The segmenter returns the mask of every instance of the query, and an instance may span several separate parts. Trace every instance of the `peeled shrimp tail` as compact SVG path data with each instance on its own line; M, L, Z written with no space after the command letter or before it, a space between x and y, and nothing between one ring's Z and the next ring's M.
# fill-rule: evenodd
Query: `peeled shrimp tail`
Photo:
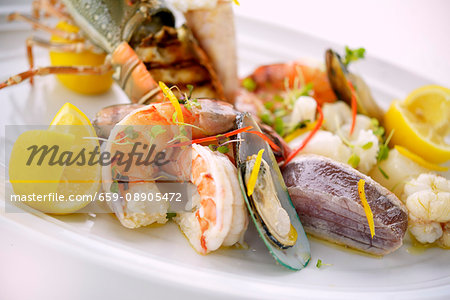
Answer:
M202 9L190 10L185 13L187 24L192 31L197 40L208 56L224 88L224 93L227 101L233 103L239 84L237 74L237 59L236 50L235 31L233 10L231 1L219 0L216 6L211 9Z

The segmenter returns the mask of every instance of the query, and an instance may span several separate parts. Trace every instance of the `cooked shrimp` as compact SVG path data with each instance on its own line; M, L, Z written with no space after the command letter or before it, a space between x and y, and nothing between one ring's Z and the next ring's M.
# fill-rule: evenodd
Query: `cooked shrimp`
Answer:
M247 215L242 194L237 183L237 170L227 157L220 153L211 151L209 148L194 144L189 152L191 152L191 156L186 156L189 160L192 156L192 165L190 175L191 182L197 187L198 195L192 198L192 202L194 209L192 212L188 212L178 213L174 219L179 225L181 229L195 250L202 254L206 254L217 249L222 245L227 246L237 243L241 238L246 228L248 222Z
M177 121L174 117L175 109L171 103L157 103L134 110L113 128L105 150L113 154L119 152L130 153L137 143L155 145L155 151L165 151L171 164L158 167L153 165L147 166L138 164L135 156L131 168L127 170L125 165L120 165L114 161L112 165L103 168L104 190L114 191L114 180L119 181L116 185L120 194L133 193L155 193L159 191L154 179L162 172L193 183L197 190L191 200L195 211L179 213L175 220L190 242L199 253L205 254L222 246L230 246L240 241L246 229L248 222L247 212L237 179L237 170L228 157L218 152L213 152L209 148L195 144L190 148L184 150L166 147L177 134L177 126L167 126L158 128L158 136L151 136L153 125L178 125ZM207 135L215 135L229 131L234 125L235 112L230 105L222 102L203 99L198 101L199 106L188 107L180 105L184 120L183 124L193 125L192 138L198 138ZM111 202L110 205L118 218L125 227L135 228L155 223L167 223L166 214L169 210L169 201L128 201L124 200Z
M337 99L328 82L326 73L318 67L299 62L292 62L290 63L266 65L258 68L250 75L241 82L243 87L239 92L235 102L236 108L241 111L251 112L254 116L258 117L263 123L273 127L279 135L286 136L294 131L296 128L304 126L306 122L312 122L312 120L303 118L306 116L315 115L315 107L319 106L326 102L333 102ZM299 111L304 111L306 114L299 115ZM308 108L304 107L308 104Z
M222 245L225 246L230 246L239 243L243 242L244 235L248 225L248 215L239 185L237 177L237 170L235 166L229 163L228 158L223 155L218 155L218 158L223 161L223 166L226 172L226 176L230 181L234 200L232 206L233 211L232 216L232 221L230 230L224 241Z
M313 91L313 96L320 105L326 102L334 102L337 98L329 84L326 72L318 67L297 61L289 63L275 64L260 66L249 76L255 84L254 92L265 100L273 100L273 95L279 95L286 91L286 87L291 89L296 88L300 88L311 82Z

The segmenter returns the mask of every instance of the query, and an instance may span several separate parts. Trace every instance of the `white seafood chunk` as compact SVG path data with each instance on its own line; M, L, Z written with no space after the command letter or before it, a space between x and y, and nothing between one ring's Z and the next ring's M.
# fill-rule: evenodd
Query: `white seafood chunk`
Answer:
M410 231L419 242L426 243L431 243L439 239L440 244L444 245L448 244L448 232L447 225L450 220L450 181L440 176L432 174L420 174L417 178L412 180L405 185L403 198L409 212L409 217L410 221L409 226ZM442 230L444 226L446 230Z
M300 96L296 101L292 112L290 116L290 120L289 124L290 128L293 128L301 122L308 120L311 122L315 121L315 118L317 106L317 102L312 97L306 96Z
M345 102L341 101L339 101L332 103L326 103L323 105L324 125L323 125L326 130L336 133L340 127L350 120L351 120L351 110L349 106Z
M432 174L422 174L416 179L411 181L405 185L404 192L404 199L406 199L406 205L410 213L416 217L426 221L432 221L444 223L450 221L450 191L450 181L442 177Z
M347 163L351 155L351 151L343 142L340 137L332 133L327 131L323 131L319 130L308 143L306 147L301 151L300 150L299 155L306 153L322 155L330 158L340 162ZM306 133L296 138L289 143L289 146L293 149L297 148L307 136L310 133Z
M373 125L371 119L368 117L364 115L358 114L356 117L355 126L354 131L352 135L350 135L351 123L351 119L347 122L341 127L340 131L344 136L346 138L350 140L351 141L357 139L358 139L360 132L368 130L373 129Z
M370 171L377 161L377 157L379 146L378 138L373 134L372 130L360 130L357 139L352 142L353 146L353 153L357 155L360 159L359 165L358 165L357 169L362 172L366 174Z
M446 248L450 248L450 222L447 222L445 226L444 227L443 233L441 237L438 242L438 244L442 247Z
M387 159L382 161L369 172L369 176L382 185L393 192L399 197L402 195L405 183L409 180L418 176L422 173L429 171L427 169L419 165L408 158L402 155L395 149L391 149ZM383 175L380 169L384 171L387 177Z
M433 243L441 237L443 232L441 226L438 222L421 222L416 219L410 218L408 227L411 233L420 243Z

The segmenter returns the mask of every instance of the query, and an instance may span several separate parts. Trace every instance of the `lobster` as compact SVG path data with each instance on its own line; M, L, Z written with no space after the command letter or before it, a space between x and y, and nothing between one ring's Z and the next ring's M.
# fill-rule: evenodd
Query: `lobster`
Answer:
M195 86L193 97L216 98L233 102L238 86L233 22L228 21L223 30L219 23L202 29L202 20L210 15L223 16L216 21L232 16L231 1L219 0L216 8L207 10L192 10L184 12L188 24L175 28L175 17L163 0L34 0L32 17L16 13L9 14L9 20L21 20L32 24L34 29L42 30L62 39L69 40L71 43L60 43L31 36L26 42L29 70L13 76L0 84L0 89L17 84L27 79L33 84L33 77L51 74L100 75L113 71L113 78L125 92L132 103L146 103L163 100L164 96L158 85L159 80L171 86L176 86L175 92L181 95L191 89L190 85ZM93 66L51 66L34 68L33 46L45 47L51 51L79 53L85 51L107 54L103 65ZM41 13L75 25L81 31L74 33L61 30L42 23L40 19ZM224 47L224 37L230 45ZM214 45L218 38L222 46ZM214 32L218 30L227 32Z

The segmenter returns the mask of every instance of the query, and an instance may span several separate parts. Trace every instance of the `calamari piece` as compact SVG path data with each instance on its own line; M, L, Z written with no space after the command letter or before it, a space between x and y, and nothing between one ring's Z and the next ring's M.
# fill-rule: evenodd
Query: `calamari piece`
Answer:
M228 0L208 1L186 1L172 0L174 6L183 11L189 28L190 28L198 41L201 47L207 54L217 74L219 79L223 85L225 97L229 102L233 102L236 95L239 84L237 74L237 60L235 34L234 19L232 5L232 1Z
M285 182L292 200L306 231L318 237L354 248L375 255L384 255L394 251L400 247L408 224L407 210L401 201L392 193L370 178L348 166L325 157L314 155L305 155L297 157L284 167L282 171ZM358 193L357 183L361 179L365 180L365 192L368 203L373 213L375 228L375 236L371 238L370 230L365 212Z

